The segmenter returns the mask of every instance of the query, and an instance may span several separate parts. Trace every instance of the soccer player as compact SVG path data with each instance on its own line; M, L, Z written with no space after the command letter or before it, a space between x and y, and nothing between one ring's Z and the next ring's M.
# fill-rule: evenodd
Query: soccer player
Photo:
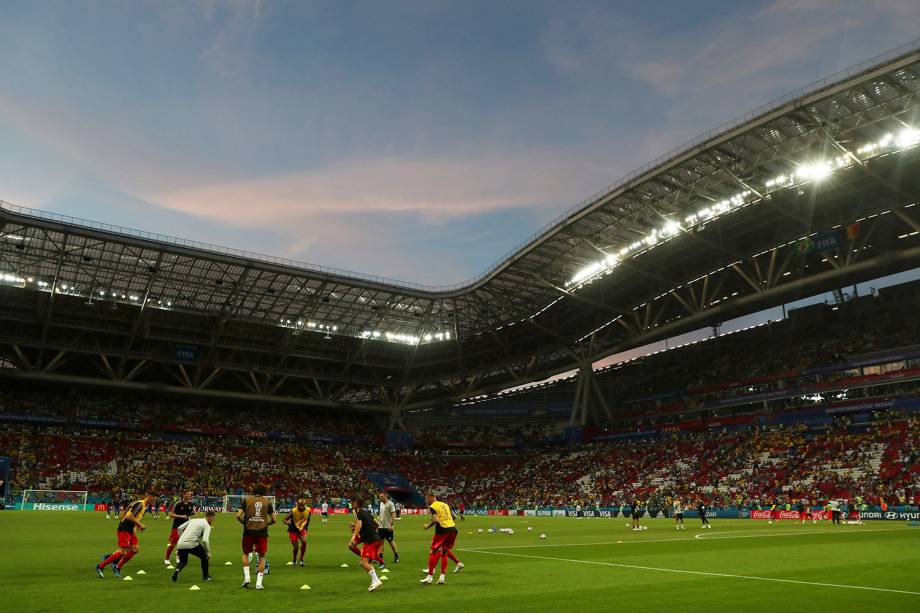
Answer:
M355 521L351 538L349 542L349 549L354 550L360 542L362 546L360 553L361 567L369 574L371 581L368 591L373 592L383 584L370 562L380 559L380 551L383 543L378 533L376 521L371 513L364 508L364 501L360 496L356 496L354 501Z
M112 495L111 510L113 516L114 516L117 520L121 510L121 494L113 491ZM107 519L110 517L107 515Z
M292 565L298 565L298 548L299 550L299 566L304 567L304 556L306 549L306 544L307 532L310 520L311 509L308 507L305 499L300 498L294 507L282 521L288 526L288 535L293 548L292 553Z
M631 507L632 530L636 531L640 530L640 502L637 498L633 500Z
M679 497L675 497L673 504L673 509L675 521L676 530L685 529L683 521L683 506Z
M701 520L701 528L711 529L711 525L708 519L707 514L708 508L704 501L701 499L698 505L698 510L699 516Z
M464 566L451 551L454 545L458 531L454 520L454 516L449 506L443 502L438 500L433 492L428 492L426 499L433 519L424 527L425 531L435 525L435 533L432 539L430 550L427 575L419 583L426 584L433 584L433 573L439 557L441 561L441 572L437 584L444 584L448 558L456 563L454 573L460 572Z
M817 520L815 515L812 509L813 500L803 499L802 502L805 508L805 513L803 522L804 524L804 519L812 518L813 524L817 524Z
M195 509L191 502L192 492L190 491L183 492L181 500L175 504L172 510L168 512L168 517L173 519L173 523L164 560L164 565L170 565L170 557L179 540L179 526L190 520L195 513Z
M797 499L795 502L796 508L801 524L804 524L806 519L806 505L804 499Z
M214 518L216 514L214 511L207 511L204 518L191 519L180 525L177 530L180 536L177 545L179 561L172 576L172 581L176 582L180 573L187 566L189 554L194 555L200 559L203 581L211 581L212 579L209 574L209 561L211 557L209 538Z
M770 509L770 518L768 522L769 524L773 523L774 519L778 520L779 518L778 502L775 498Z
M388 542L391 549L394 555L394 563L399 563L399 554L394 539L394 524L396 508L394 504L386 492L379 492L379 499L380 501L378 519L378 534L383 541Z
M837 499L830 499L828 504L828 508L831 513L831 518L832 524L840 524L840 515L841 515L839 503Z
M395 504L396 516L396 520L399 521L401 520L402 507L401 503L397 501Z
M147 509L154 497L152 493L147 492L143 497L130 503L120 514L117 530L118 549L94 567L100 579L104 577L103 569L109 564L113 564L113 573L116 578L120 578L123 566L138 553L139 549L138 539L135 530L145 531L146 527L141 521Z
M258 484L253 487L253 495L242 499L235 518L244 526L242 541L242 560L244 579L242 587L248 589L251 579L248 555L253 552L258 553L258 564L256 586L257 591L263 589L263 579L265 571L265 557L267 550L268 527L276 522L277 516L271 502L265 497L266 489L264 485Z
M328 521L329 509L329 505L327 501L324 501L321 506L321 515L322 519L321 523L325 523Z
M465 517L464 515L465 511L465 507L463 502L461 501L458 506L458 514L459 518L461 521L465 521Z

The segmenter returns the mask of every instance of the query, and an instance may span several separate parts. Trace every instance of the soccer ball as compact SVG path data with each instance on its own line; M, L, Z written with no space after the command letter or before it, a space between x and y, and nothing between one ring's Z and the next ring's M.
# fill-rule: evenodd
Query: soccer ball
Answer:
M530 531L532 531L532 527L528 526L527 530Z
M641 529L644 530L648 530L648 527L646 526L641 526Z
M547 538L546 534L545 533L541 533L539 537L542 540Z
M483 533L483 529L481 528L480 528L476 531L479 533Z
M510 529L510 527L507 531L508 534L512 534L514 533L513 529Z

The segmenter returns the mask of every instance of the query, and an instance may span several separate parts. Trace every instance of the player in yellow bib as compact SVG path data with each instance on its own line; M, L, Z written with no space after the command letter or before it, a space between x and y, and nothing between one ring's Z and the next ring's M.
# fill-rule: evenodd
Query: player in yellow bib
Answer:
M448 558L454 561L456 565L454 572L459 572L464 566L452 552L458 532L454 520L454 515L449 505L437 499L434 493L429 493L426 498L433 519L424 527L426 530L434 526L435 530L430 550L427 576L420 582L424 584L433 584L433 573L439 557L441 561L441 573L437 583L444 584Z
M292 547L292 565L297 565L304 566L304 557L306 549L306 538L312 510L307 504L305 499L301 498L297 502L295 506L282 521L288 526L288 533ZM299 550L299 562L298 559L298 548Z

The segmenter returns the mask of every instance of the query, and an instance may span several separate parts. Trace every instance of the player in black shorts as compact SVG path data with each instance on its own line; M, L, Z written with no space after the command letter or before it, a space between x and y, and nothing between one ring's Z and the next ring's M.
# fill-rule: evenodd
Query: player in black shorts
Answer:
M632 526L633 531L637 531L641 529L640 524L640 502L638 499L634 499L631 506Z
M704 528L711 529L711 525L709 521L707 516L708 508L706 504L701 500L698 505L698 510L699 516L701 520L701 527Z

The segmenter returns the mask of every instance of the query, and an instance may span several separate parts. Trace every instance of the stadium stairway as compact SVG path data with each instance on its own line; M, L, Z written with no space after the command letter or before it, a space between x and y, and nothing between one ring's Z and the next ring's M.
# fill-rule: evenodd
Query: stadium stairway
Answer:
M397 473L386 473L365 471L365 477L381 490L388 492L392 498L405 506L416 507L426 507L425 500L421 493L403 476Z

